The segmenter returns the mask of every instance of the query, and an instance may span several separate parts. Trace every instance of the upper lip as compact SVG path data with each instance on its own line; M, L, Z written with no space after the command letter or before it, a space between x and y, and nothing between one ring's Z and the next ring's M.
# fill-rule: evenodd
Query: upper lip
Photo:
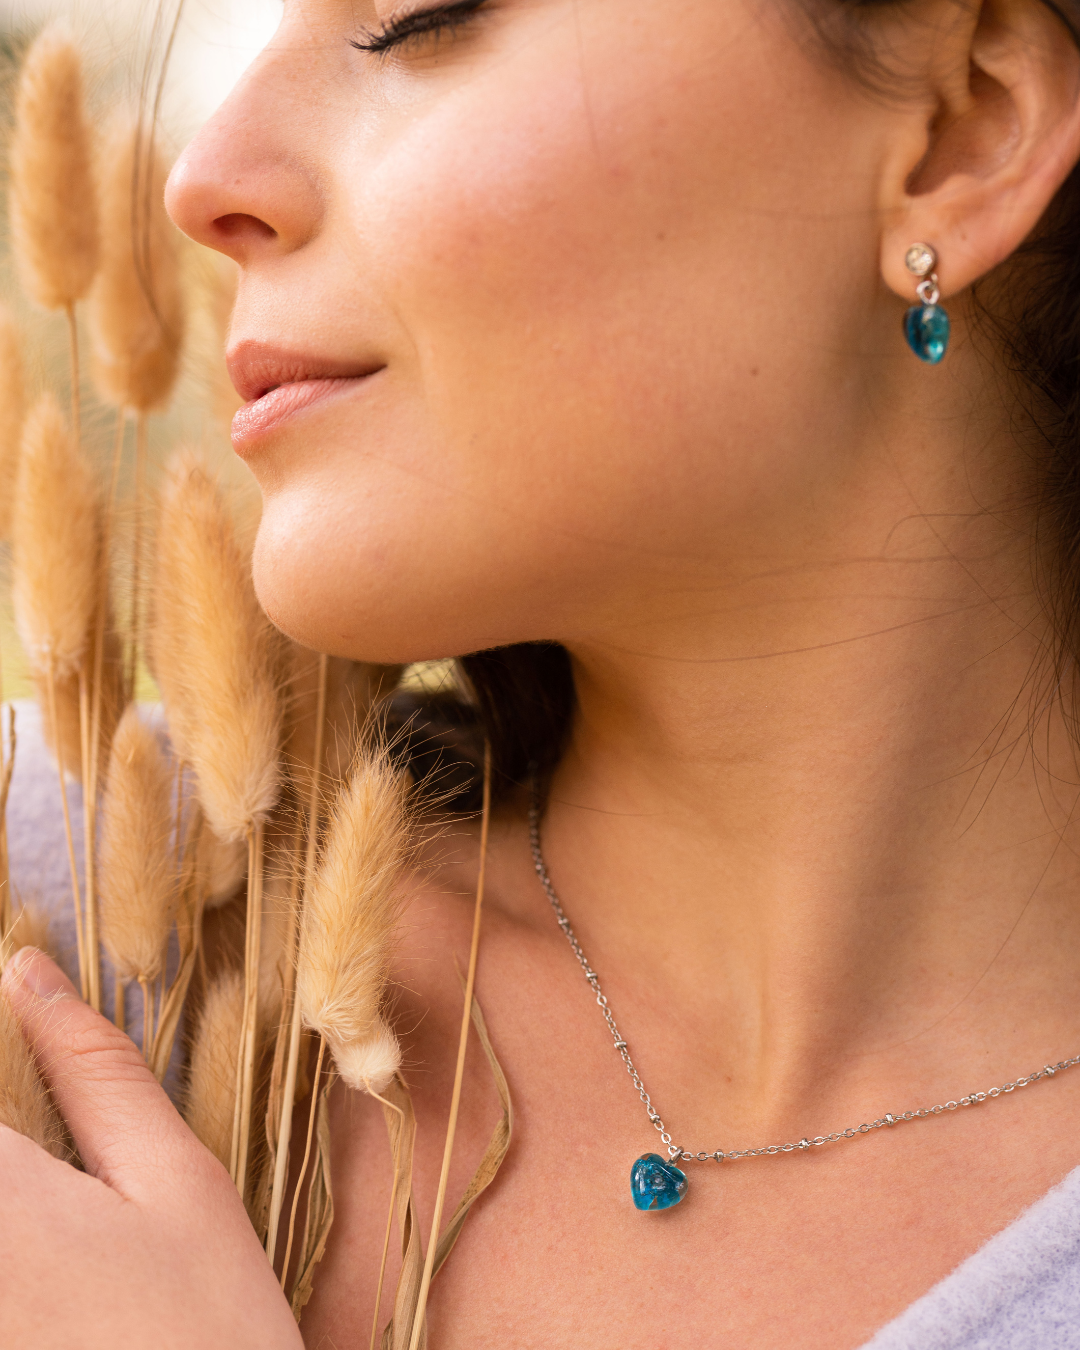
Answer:
M302 381L333 378L360 378L370 375L383 368L385 363L377 361L342 360L288 349L252 340L244 340L233 345L227 353L227 366L230 378L239 395L247 402L259 399L279 386Z

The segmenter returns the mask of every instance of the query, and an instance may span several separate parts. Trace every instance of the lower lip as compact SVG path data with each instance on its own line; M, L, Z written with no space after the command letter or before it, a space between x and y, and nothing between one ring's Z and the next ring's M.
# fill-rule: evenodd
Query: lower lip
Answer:
M258 439L296 414L324 401L355 389L370 379L370 374L361 377L311 379L282 385L263 396L246 404L238 410L232 421L231 434L234 449L241 454Z

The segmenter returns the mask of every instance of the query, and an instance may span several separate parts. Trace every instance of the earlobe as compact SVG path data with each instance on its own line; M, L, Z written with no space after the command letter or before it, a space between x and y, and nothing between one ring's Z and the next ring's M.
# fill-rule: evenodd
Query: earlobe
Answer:
M912 299L912 278L905 264L905 253L913 240L925 240L938 251L941 292L947 296L963 290L1009 257L1033 230L1080 157L1080 50L1062 19L1041 0L986 0L966 35L956 30L945 38L956 42L950 64L969 71L965 89L946 79L939 80L924 153L916 163L897 166L897 179L890 192L882 243L882 273L887 285L904 299Z

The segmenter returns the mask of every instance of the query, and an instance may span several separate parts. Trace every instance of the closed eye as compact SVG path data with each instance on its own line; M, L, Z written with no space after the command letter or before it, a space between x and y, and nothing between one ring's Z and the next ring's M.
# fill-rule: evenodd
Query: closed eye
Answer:
M488 0L451 0L451 3L430 6L401 13L391 18L378 30L365 32L361 40L350 40L350 45L360 51L376 54L382 54L409 41L454 30L463 26L486 4Z

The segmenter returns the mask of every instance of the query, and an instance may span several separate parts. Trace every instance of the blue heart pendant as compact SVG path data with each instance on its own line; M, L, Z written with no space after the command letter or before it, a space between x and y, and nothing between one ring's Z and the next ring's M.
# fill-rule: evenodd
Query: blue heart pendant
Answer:
M907 309L904 319L904 333L910 348L919 359L930 364L937 364L942 360L948 347L950 332L950 322L946 311L938 304L928 305L919 304Z
M645 1211L666 1209L678 1204L685 1196L688 1184L686 1176L682 1170L655 1153L649 1153L637 1159L633 1165L631 1173L631 1186L633 1201L637 1209Z

